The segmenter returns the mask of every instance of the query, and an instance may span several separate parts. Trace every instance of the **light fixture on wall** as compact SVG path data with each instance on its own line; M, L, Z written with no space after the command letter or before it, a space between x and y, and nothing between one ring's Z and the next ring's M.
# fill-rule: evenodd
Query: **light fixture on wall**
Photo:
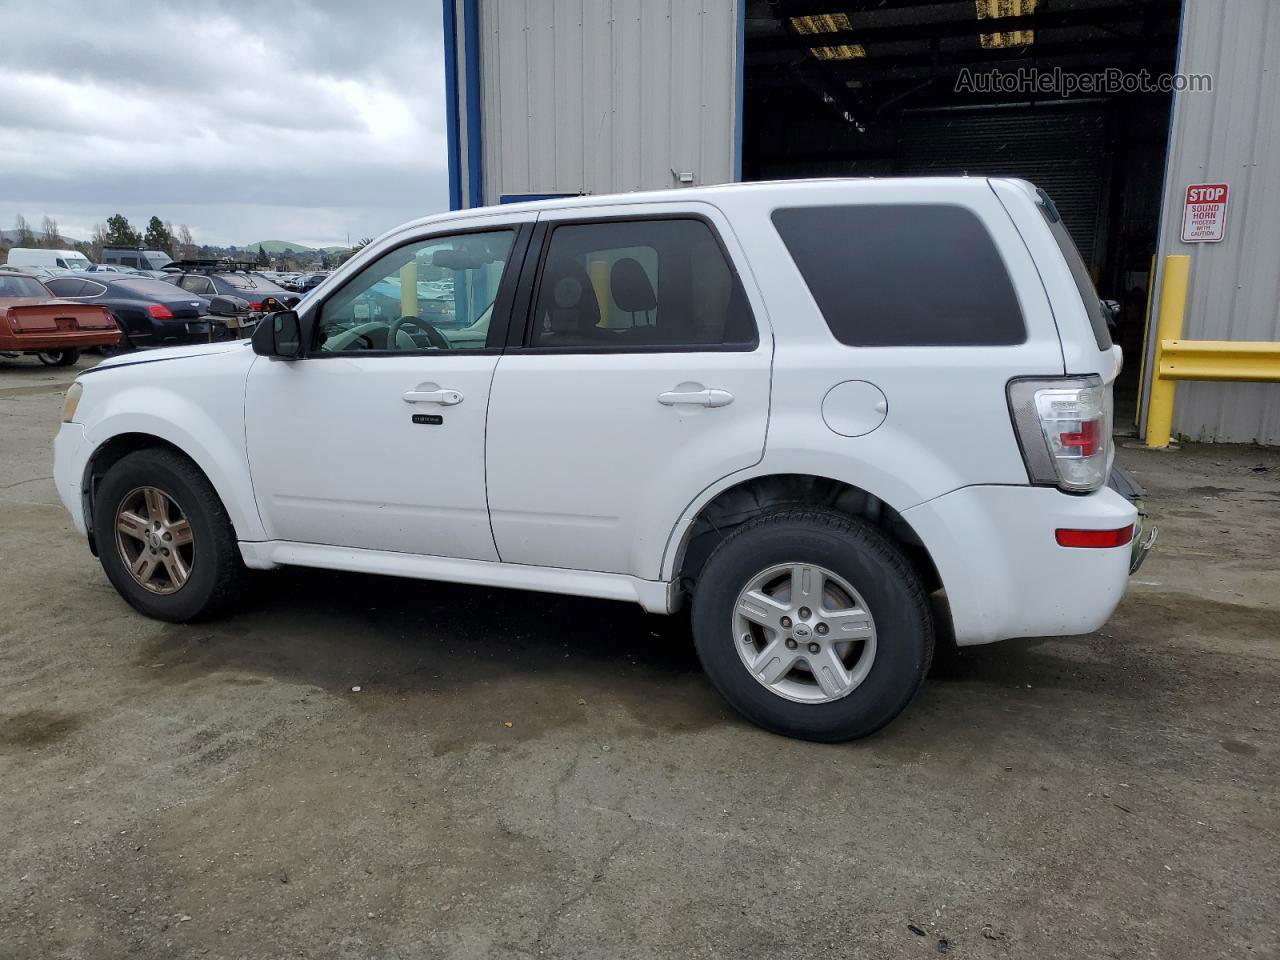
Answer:
M974 0L978 20L1027 15L1034 13L1039 4L1039 0ZM1028 46L1035 42L1034 30L1025 29L998 33L985 33L980 35L980 43L983 48L993 49Z
M808 36L849 31L853 26L845 13L830 13L824 14L797 16L789 18L792 29L798 34ZM826 61L848 60L867 56L865 48L862 44L840 44L811 47L809 51L816 59Z

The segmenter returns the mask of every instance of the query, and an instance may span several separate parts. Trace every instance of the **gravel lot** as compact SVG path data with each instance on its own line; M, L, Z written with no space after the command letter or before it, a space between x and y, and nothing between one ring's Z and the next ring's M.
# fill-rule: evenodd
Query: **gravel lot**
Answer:
M299 570L263 576L237 616L190 628L144 620L120 602L59 504L50 478L51 442L69 372L0 359L0 957L862 957L1087 958L1280 957L1280 454L1253 448L1200 446L1169 454L1122 448L1120 458L1146 486L1163 537L1111 624L1095 635L982 647L935 675L910 712L876 738L834 748L790 741L759 732L730 714L700 675L682 618L660 618L621 604Z

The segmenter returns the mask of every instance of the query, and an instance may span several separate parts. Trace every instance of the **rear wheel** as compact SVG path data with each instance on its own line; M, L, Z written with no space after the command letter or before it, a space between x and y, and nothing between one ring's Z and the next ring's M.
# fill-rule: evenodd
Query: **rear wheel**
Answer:
M79 358L81 352L77 349L68 349L57 351L40 351L37 356L42 364L49 366L62 367L74 365Z
M202 472L187 459L169 450L148 449L129 454L111 467L100 483L94 501L94 536L105 573L124 599L141 612L161 620L182 622L213 616L236 596L244 573L232 525L214 489Z
M738 527L711 554L696 584L692 617L696 648L709 678L730 704L750 720L771 731L805 739L834 742L865 736L886 725L912 701L928 672L934 640L930 608L920 580L898 548L871 525L836 512L807 508L786 508L767 513Z

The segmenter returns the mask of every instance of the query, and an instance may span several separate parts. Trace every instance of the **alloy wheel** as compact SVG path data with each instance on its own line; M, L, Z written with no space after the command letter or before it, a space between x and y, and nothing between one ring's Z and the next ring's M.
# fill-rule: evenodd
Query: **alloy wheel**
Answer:
M164 595L176 593L189 579L195 556L195 544L190 521L174 499L157 487L145 486L130 491L121 501L116 513L115 524L117 549L126 568L137 583L148 591Z
M875 621L861 596L847 581L822 565L789 563L769 567L752 577L738 596L731 619L735 646L746 669L757 681L777 695L796 702L817 704L839 700L856 690L870 672L876 653Z

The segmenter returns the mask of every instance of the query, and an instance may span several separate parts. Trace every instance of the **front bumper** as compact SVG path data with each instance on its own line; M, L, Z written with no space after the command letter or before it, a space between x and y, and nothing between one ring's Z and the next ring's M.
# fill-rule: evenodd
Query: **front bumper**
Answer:
M62 502L70 514L75 527L83 536L88 534L86 523L82 485L87 463L91 450L82 424L64 421L54 440L54 460L53 475L56 488Z
M903 515L930 553L945 588L958 645L974 645L1018 637L1077 635L1095 631L1109 619L1125 592L1131 561L1131 546L1095 549L1058 546L1055 535L1058 528L1112 530L1136 523L1138 512L1134 505L1110 488L1085 496L1068 495L1051 488L1024 486L974 486L963 488L907 510Z

